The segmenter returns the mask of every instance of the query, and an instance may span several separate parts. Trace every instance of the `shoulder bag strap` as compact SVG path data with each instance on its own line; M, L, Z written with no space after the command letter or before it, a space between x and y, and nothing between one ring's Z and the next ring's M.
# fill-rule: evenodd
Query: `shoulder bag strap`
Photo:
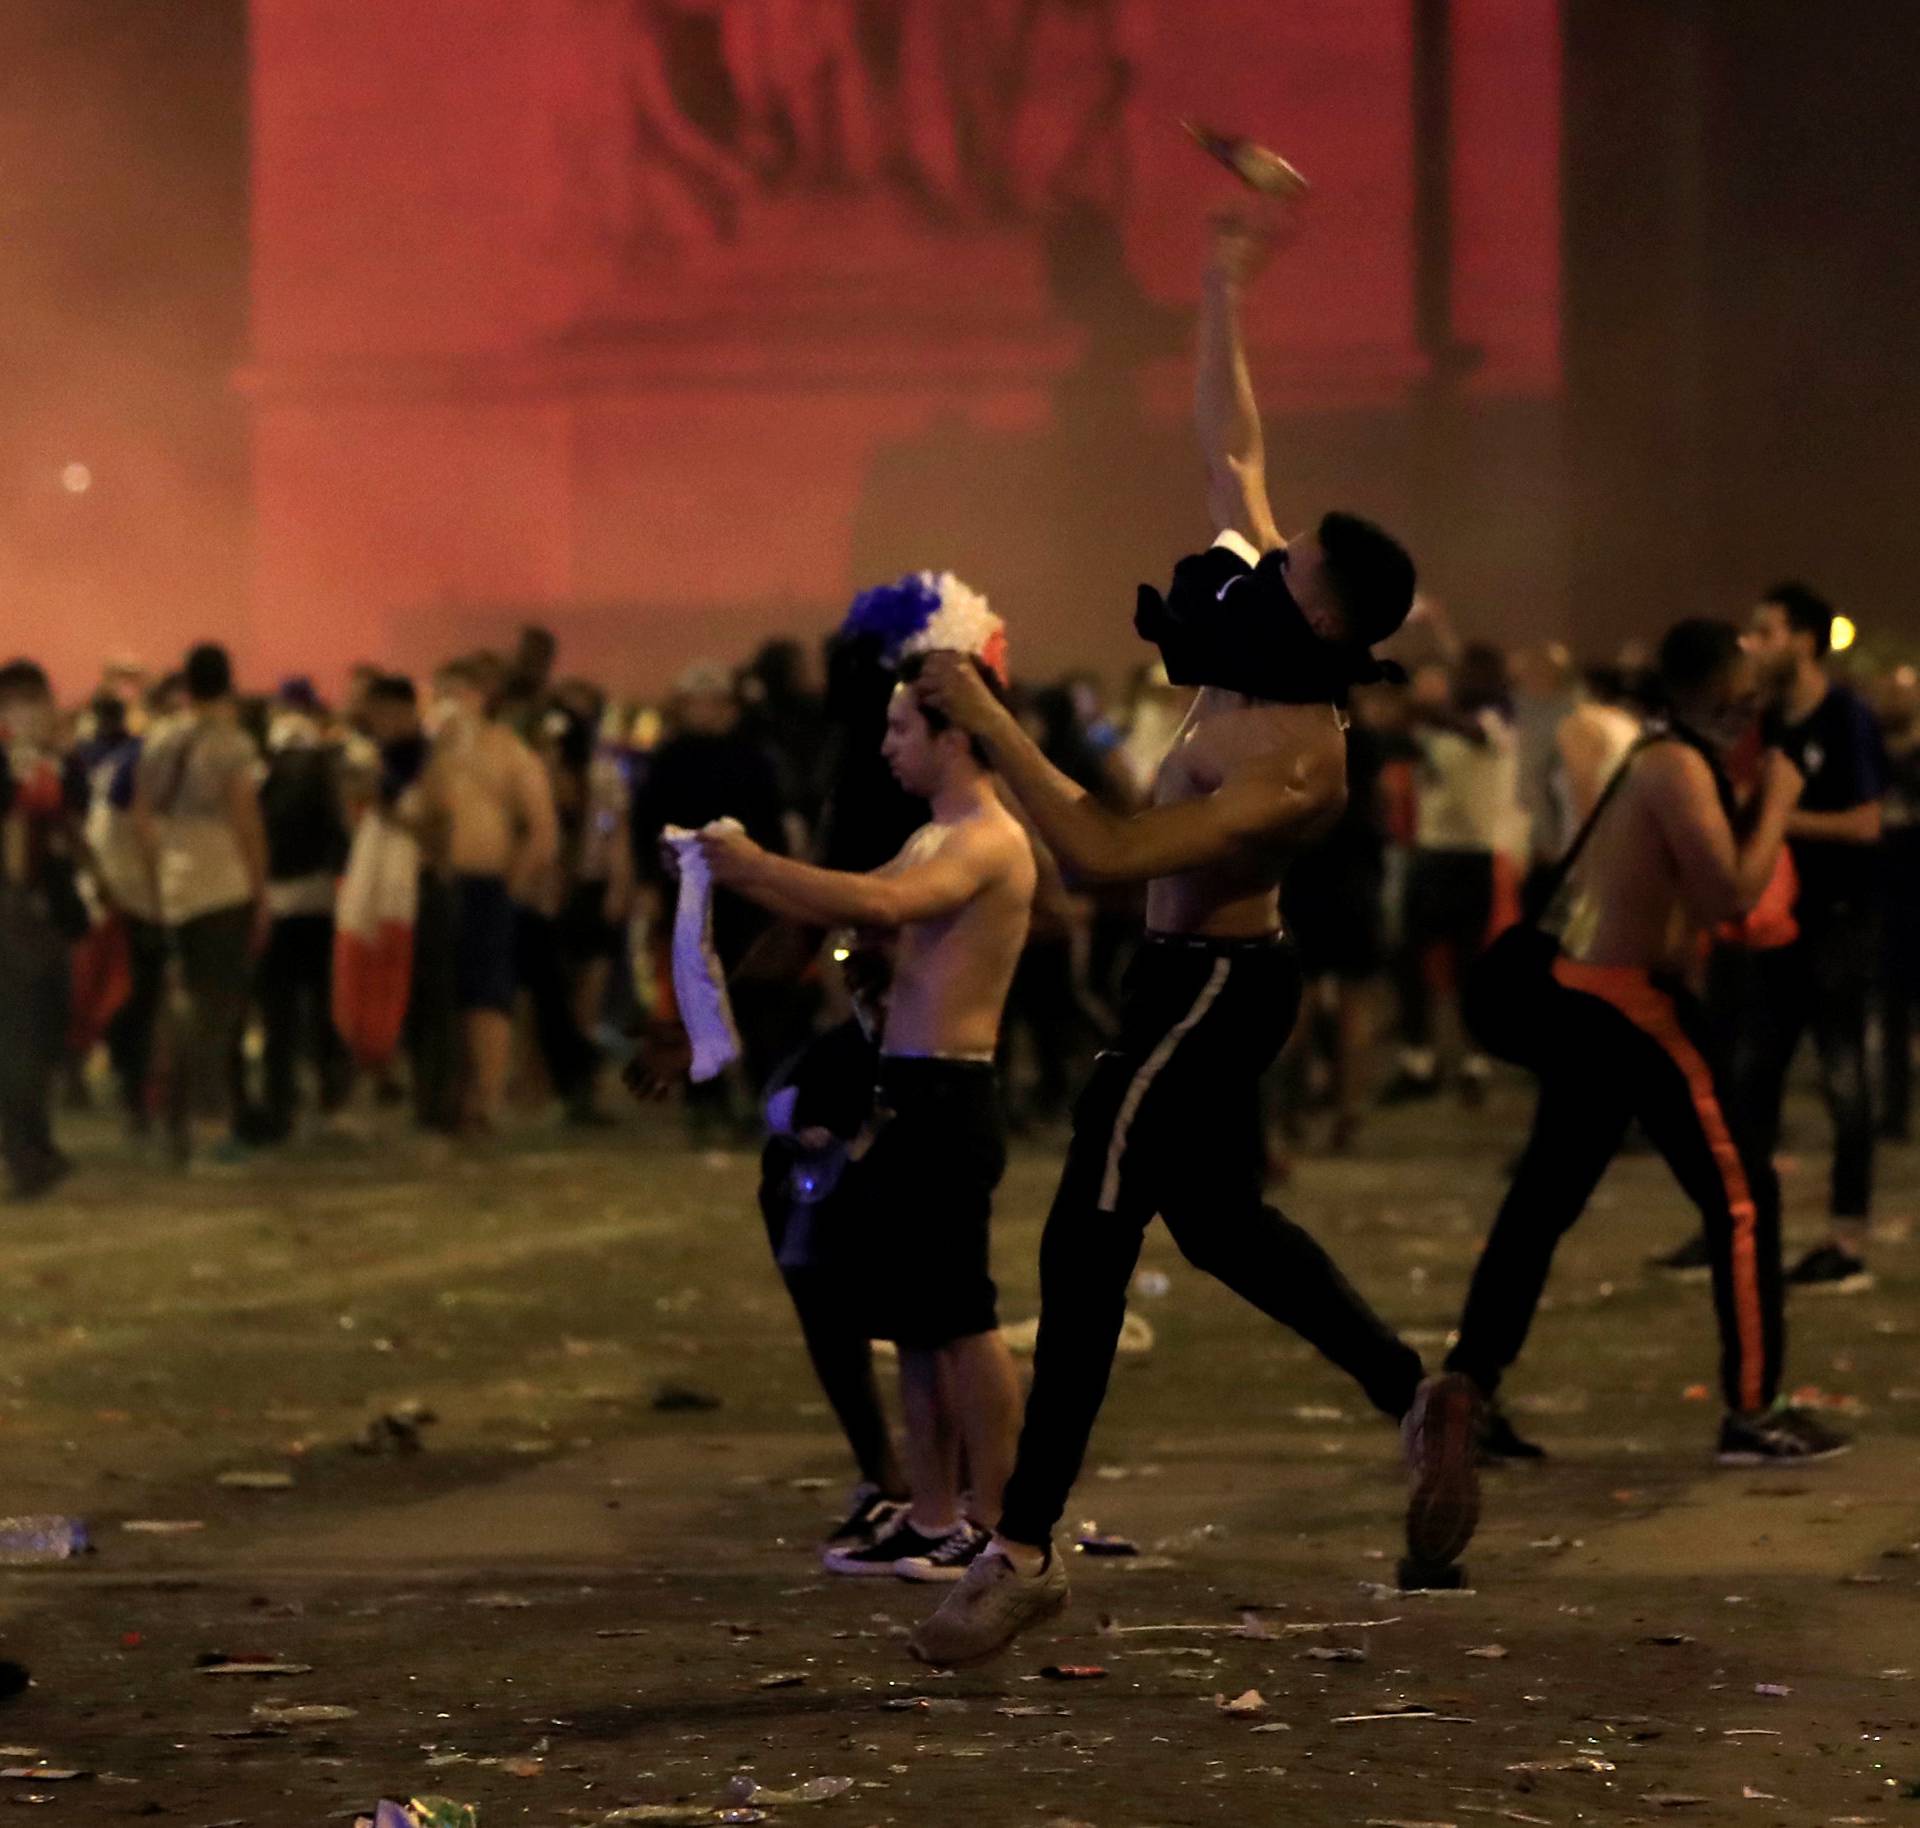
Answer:
M1660 731L1639 738L1617 766L1583 825L1562 857L1551 869L1537 904L1542 914L1553 905L1598 826L1603 815L1624 782L1632 762L1647 748L1657 742L1670 740L1668 732ZM1537 925L1541 915L1536 913L1532 923Z
M196 725L181 744L165 790L153 795L154 811L162 816L171 816L185 784L187 772L204 731L204 726Z

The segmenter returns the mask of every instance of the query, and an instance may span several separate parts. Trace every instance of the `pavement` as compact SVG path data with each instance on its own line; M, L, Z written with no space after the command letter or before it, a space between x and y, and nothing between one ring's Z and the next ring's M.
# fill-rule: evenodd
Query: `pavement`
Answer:
M0 1707L0 1803L42 1807L50 1820L300 1828L369 1814L376 1799L441 1795L476 1807L482 1828L656 1820L880 1824L1138 1828L1221 1823L1920 1823L1920 1265L1910 1232L1920 1166L1907 1149L1885 1155L1873 1293L1795 1302L1788 1378L1859 1437L1854 1453L1798 1472L1714 1468L1716 1346L1707 1292L1644 1268L1689 1222L1663 1167L1647 1156L1621 1161L1563 1250L1508 1406L1553 1457L1491 1476L1465 1594L1392 1592L1404 1493L1392 1429L1310 1351L1190 1268L1156 1228L1135 1305L1155 1343L1121 1362L1071 1518L1132 1539L1134 1558L1074 1558L1068 1613L985 1669L940 1677L912 1663L902 1640L938 1590L822 1576L813 1544L840 1512L851 1472L805 1364L753 1207L752 1155L692 1153L664 1113L585 1139L536 1127L481 1161L443 1161L404 1139L308 1142L226 1175L180 1177L139 1158L98 1119L74 1124L83 1172L53 1201L0 1214L0 1511L84 1517L96 1552L56 1564L0 1569L0 1651L31 1666L34 1688ZM1431 1105L1379 1116L1348 1158L1304 1158L1280 1198L1430 1359L1441 1351L1527 1111L1522 1086L1503 1084L1484 1112ZM1015 1151L995 1243L1007 1320L1033 1314L1035 1245L1059 1158L1057 1137ZM1793 1244L1818 1235L1825 1124L1797 1107L1787 1220ZM822 1778L851 1780L826 1801L779 1800ZM669 1386L715 1406L656 1409ZM214 1659L290 1666L209 1673Z

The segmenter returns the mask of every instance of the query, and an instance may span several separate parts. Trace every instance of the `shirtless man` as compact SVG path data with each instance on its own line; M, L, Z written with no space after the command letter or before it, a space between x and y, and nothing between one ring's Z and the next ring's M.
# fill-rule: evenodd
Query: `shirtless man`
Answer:
M1778 1186L1767 1151L1729 1125L1722 1074L1704 1037L1700 1006L1679 981L1704 929L1752 910L1773 873L1803 781L1786 754L1768 750L1749 830L1737 837L1723 760L1752 726L1758 707L1758 675L1733 625L1696 619L1676 626L1661 645L1660 673L1674 712L1670 727L1633 751L1545 923L1560 938L1562 953L1541 993L1554 1001L1535 1018L1545 1039L1540 1098L1528 1143L1475 1273L1448 1368L1469 1378L1489 1400L1524 1343L1558 1241L1577 1219L1635 1119L1701 1211L1710 1255L1726 1408L1717 1457L1726 1465L1799 1462L1837 1454L1847 1443L1812 1416L1778 1405L1783 1339Z
M1347 515L1328 515L1316 532L1283 541L1267 501L1261 431L1238 326L1239 291L1267 252L1264 237L1235 222L1220 227L1203 306L1196 408L1219 544L1177 566L1169 598L1143 590L1136 627L1161 646L1173 682L1202 687L1160 770L1153 806L1132 816L1110 812L1053 768L1019 726L961 670L935 660L923 688L930 701L978 737L1071 880L1149 882L1147 939L1124 984L1119 1042L1101 1056L1076 1108L1074 1137L1041 1248L1041 1322L1024 1432L995 1543L911 1641L921 1659L950 1666L987 1658L1066 1601L1067 1577L1052 1544L1104 1396L1144 1230L1157 1211L1188 1258L1318 1347L1405 1429L1419 1484L1409 1551L1423 1561L1449 1561L1464 1545L1476 1515L1472 1392L1459 1378L1423 1386L1421 1360L1375 1316L1312 1237L1263 1202L1259 1080L1288 1037L1301 996L1298 960L1279 930L1279 885L1291 856L1337 820L1345 800L1344 704L1351 685L1385 676L1366 649L1398 628L1413 600L1413 564L1386 534Z
M955 1581L986 1545L999 1515L1012 1455L1018 1405L1017 1375L999 1328L989 1257L990 1201L1005 1167L1005 1138L994 1064L1003 1007L1025 941L1036 882L1035 856L1024 830L1001 803L983 755L968 737L915 696L921 662L909 660L889 707L883 754L905 790L930 802L931 817L890 864L866 875L832 870L770 854L740 833L710 831L700 840L716 882L801 925L891 931L898 934L877 1082L878 1133L843 1185L836 1225L855 1234L831 1242L864 1284L870 1334L899 1344L910 1506L878 1541L827 1553L830 1572ZM972 1516L964 1515L942 1426L952 1415L970 1479ZM997 704L976 661L950 657Z
M544 769L530 747L496 715L506 673L496 657L483 653L450 663L435 680L441 718L422 785L421 820L431 848L455 884L454 973L466 1047L461 1125L479 1137L494 1132L502 1115L511 1057L512 1016L518 987L515 959L516 906L536 890L557 857L558 829L551 788Z

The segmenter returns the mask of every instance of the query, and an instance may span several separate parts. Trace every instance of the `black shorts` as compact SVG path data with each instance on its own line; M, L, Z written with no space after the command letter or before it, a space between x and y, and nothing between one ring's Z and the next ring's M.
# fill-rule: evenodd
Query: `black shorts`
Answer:
M865 1156L848 1168L833 1225L837 1257L859 1283L869 1336L928 1350L998 1328L997 1293L990 1269L989 1225L993 1196L1006 1166L1005 1124L996 1070L990 1063L890 1057L880 1060L876 1098L879 1130Z
M461 1011L488 1011L511 1014L518 986L515 962L516 911L503 877L463 875L456 878L455 976L457 1003Z

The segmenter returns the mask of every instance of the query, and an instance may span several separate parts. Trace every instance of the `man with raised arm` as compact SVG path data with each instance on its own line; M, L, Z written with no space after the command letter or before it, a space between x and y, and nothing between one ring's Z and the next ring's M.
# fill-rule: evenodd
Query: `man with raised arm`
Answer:
M1119 1042L1100 1059L1075 1112L1074 1137L1041 1248L1041 1316L1033 1383L1013 1478L994 1543L911 1641L920 1658L949 1666L983 1659L1065 1603L1067 1580L1053 1542L1105 1392L1143 1231L1158 1212L1188 1258L1315 1345L1403 1427L1416 1482L1409 1555L1422 1563L1447 1562L1463 1548L1477 1517L1472 1389L1459 1378L1424 1383L1421 1360L1379 1319L1309 1234L1263 1203L1258 1082L1283 1045L1298 1013L1300 968L1279 927L1279 885L1290 858L1336 821L1345 801L1344 707L1350 686L1386 676L1367 649L1399 628L1413 601L1414 566L1386 533L1350 515L1329 513L1314 532L1283 540L1268 504L1260 427L1238 322L1241 292L1269 251L1266 233L1232 220L1218 228L1201 318L1197 412L1218 543L1177 565L1169 594L1142 589L1135 627L1160 647L1172 680L1201 688L1159 772L1152 807L1131 816L1109 811L1058 772L965 668L932 660L921 695L978 739L1070 879L1149 882L1148 935L1125 984Z
M849 1167L824 1246L861 1288L867 1336L893 1339L899 1347L910 1504L877 1540L828 1552L829 1572L940 1581L957 1579L988 1543L1011 1462L1018 1407L1018 1378L999 1328L989 1258L990 1201L1005 1166L1005 1139L995 1063L1003 1007L1027 934L1037 870L1027 834L1002 804L983 756L967 735L915 696L921 658L908 658L889 708L883 752L904 789L929 801L931 816L890 864L866 874L832 870L770 854L730 826L710 827L700 838L714 881L805 927L883 930L898 934L875 1093L877 1133L863 1157ZM971 1516L962 1514L953 1458L943 1441L948 1414L959 1436L971 1489ZM978 660L955 654L989 702L997 703Z

